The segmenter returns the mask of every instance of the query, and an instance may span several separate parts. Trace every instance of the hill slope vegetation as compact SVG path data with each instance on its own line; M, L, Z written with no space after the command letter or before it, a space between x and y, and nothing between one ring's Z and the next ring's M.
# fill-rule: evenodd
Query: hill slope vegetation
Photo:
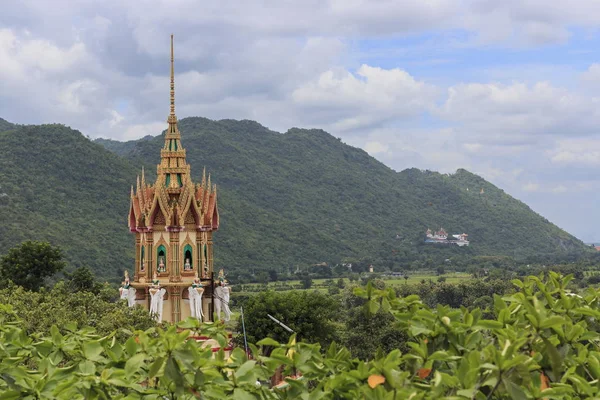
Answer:
M215 120L187 118L180 121L183 145L186 149L194 180L199 182L204 166L218 186L221 227L215 236L215 259L218 267L245 273L266 269L289 270L321 262L333 263L362 260L386 267L404 268L415 261L436 260L454 256L501 255L523 258L535 255L561 255L582 253L586 249L583 243L532 211L529 207L478 176L461 169L450 175L412 169L396 173L363 151L347 145L322 130L291 129L283 134L271 131L254 121ZM0 192L6 193L0 200L0 218L7 223L0 225L0 244L4 249L26 239L46 239L64 247L71 263L90 266L101 276L116 279L123 269L132 265L133 240L126 227L130 186L143 165L151 183L163 142L161 135L124 143L104 140L93 143L78 132L60 125L18 126L0 135ZM424 232L428 228L444 227L450 233L468 233L472 244L467 248L423 244Z

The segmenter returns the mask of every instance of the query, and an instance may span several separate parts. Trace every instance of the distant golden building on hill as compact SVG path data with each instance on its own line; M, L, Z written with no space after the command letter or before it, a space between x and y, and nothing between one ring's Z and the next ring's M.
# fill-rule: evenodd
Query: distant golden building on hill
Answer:
M131 188L131 200L128 219L130 231L135 234L136 250L134 276L131 286L135 289L135 302L150 310L160 305L161 319L171 322L177 322L193 314L194 306L190 306L190 301L198 301L205 319L212 319L213 301L213 233L219 226L216 185L211 185L211 178L204 173L200 184L193 184L190 173L190 166L186 161L186 151L182 145L175 108L173 40L171 35L171 63L170 112L164 146L161 150L161 161L157 168L157 178L153 185L146 183L143 168L135 189Z

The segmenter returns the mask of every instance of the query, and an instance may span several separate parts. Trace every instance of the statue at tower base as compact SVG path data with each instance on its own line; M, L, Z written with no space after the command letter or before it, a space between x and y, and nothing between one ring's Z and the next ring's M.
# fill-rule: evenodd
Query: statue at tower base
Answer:
M120 289L119 288L120 294L120 299L127 300L128 306L132 308L135 304L136 289L130 286L130 281L127 269L125 272L125 278Z
M231 288L227 284L227 283L223 269L222 268L219 272L217 285L215 289L215 310L217 317L217 319L221 320L221 311L225 312L224 313L224 321L226 322L230 320L231 316L231 312L229 307L230 295Z
M155 273L149 292L151 296L150 309L150 315L154 316L155 320L160 323L162 322L163 306L163 301L166 289L160 287L159 281Z
M202 286L197 274L196 275L191 287L188 288L189 296L190 314L192 318L195 318L201 321L203 320L204 316L202 309L202 296L204 292L204 288Z

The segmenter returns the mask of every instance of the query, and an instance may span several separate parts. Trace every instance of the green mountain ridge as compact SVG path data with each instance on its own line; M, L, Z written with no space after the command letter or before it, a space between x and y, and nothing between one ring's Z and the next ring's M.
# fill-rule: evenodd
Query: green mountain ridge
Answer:
M195 117L182 119L179 124L194 180L199 182L204 166L218 187L221 226L215 237L215 266L238 274L270 269L289 270L317 263L365 260L387 268L404 268L415 262L457 256L506 255L521 259L535 255L582 253L587 250L583 243L532 211L529 207L478 176L462 169L451 175L413 169L396 172L369 156L365 151L349 146L322 130L293 128L282 134L268 129L254 121L219 120ZM64 247L69 260L73 265L89 265L101 276L114 280L133 264L133 239L126 226L130 187L144 165L147 183L153 181L163 142L162 135L126 142L101 139L91 142L80 133L60 125L21 126L0 134L0 191L7 194L0 198L0 219L9 222L0 228L0 245L6 248L29 238L46 239ZM468 233L472 245L464 248L423 244L425 229L444 227L450 233Z
M12 129L16 126L15 125L1 118L0 119L0 132L7 131Z

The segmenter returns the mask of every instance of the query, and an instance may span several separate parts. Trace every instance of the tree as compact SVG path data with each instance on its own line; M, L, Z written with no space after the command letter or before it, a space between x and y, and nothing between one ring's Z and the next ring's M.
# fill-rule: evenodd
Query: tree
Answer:
M87 267L81 267L77 268L72 274L64 273L67 279L68 285L71 290L76 292L83 291L87 291L95 293L98 293L100 289L100 285L96 281L94 276L91 270Z
M388 353L395 349L400 349L405 353L408 349L405 344L408 338L405 332L404 332L396 326L394 317L389 313L380 310L373 314L365 307L366 299L355 295L354 292L356 286L350 286L345 289L341 296L341 307L344 311L343 328L340 332L340 343L350 350L353 356L363 360L367 360L375 358L378 350Z
M271 315L292 329L298 334L298 339L310 342L316 342L327 345L337 338L336 326L334 322L339 316L338 309L340 304L330 296L314 291L292 291L284 293L269 291L256 294L248 298L243 305L245 324L248 341L253 344L267 337L283 342L287 342L291 333L270 319L267 314ZM242 332L241 320L237 331Z
M278 274L276 270L274 269L270 269L268 272L269 276L269 280L272 282L274 282L278 280Z
M65 263L62 258L62 250L58 247L53 247L48 242L26 241L19 246L11 249L0 260L0 279L5 282L10 280L17 285L29 290L37 291L44 285L45 279L60 271L65 267Z
M309 289L311 288L313 283L312 280L308 274L302 276L301 280L302 288L305 289Z
M257 282L267 284L269 281L269 274L265 271L259 271L256 275L256 280Z
M89 326L95 328L99 334L106 335L118 329L126 329L131 331L147 329L156 326L156 322L151 318L148 312L141 307L127 307L125 302L118 301L118 293L117 289L108 285L101 285L98 294L83 290L74 294L68 282L60 281L52 289L35 292L28 291L21 287L11 284L6 288L0 290L0 304L11 306L22 321L22 325L28 334L39 333L49 334L52 325L57 325L60 332L64 332L69 323L79 329Z

